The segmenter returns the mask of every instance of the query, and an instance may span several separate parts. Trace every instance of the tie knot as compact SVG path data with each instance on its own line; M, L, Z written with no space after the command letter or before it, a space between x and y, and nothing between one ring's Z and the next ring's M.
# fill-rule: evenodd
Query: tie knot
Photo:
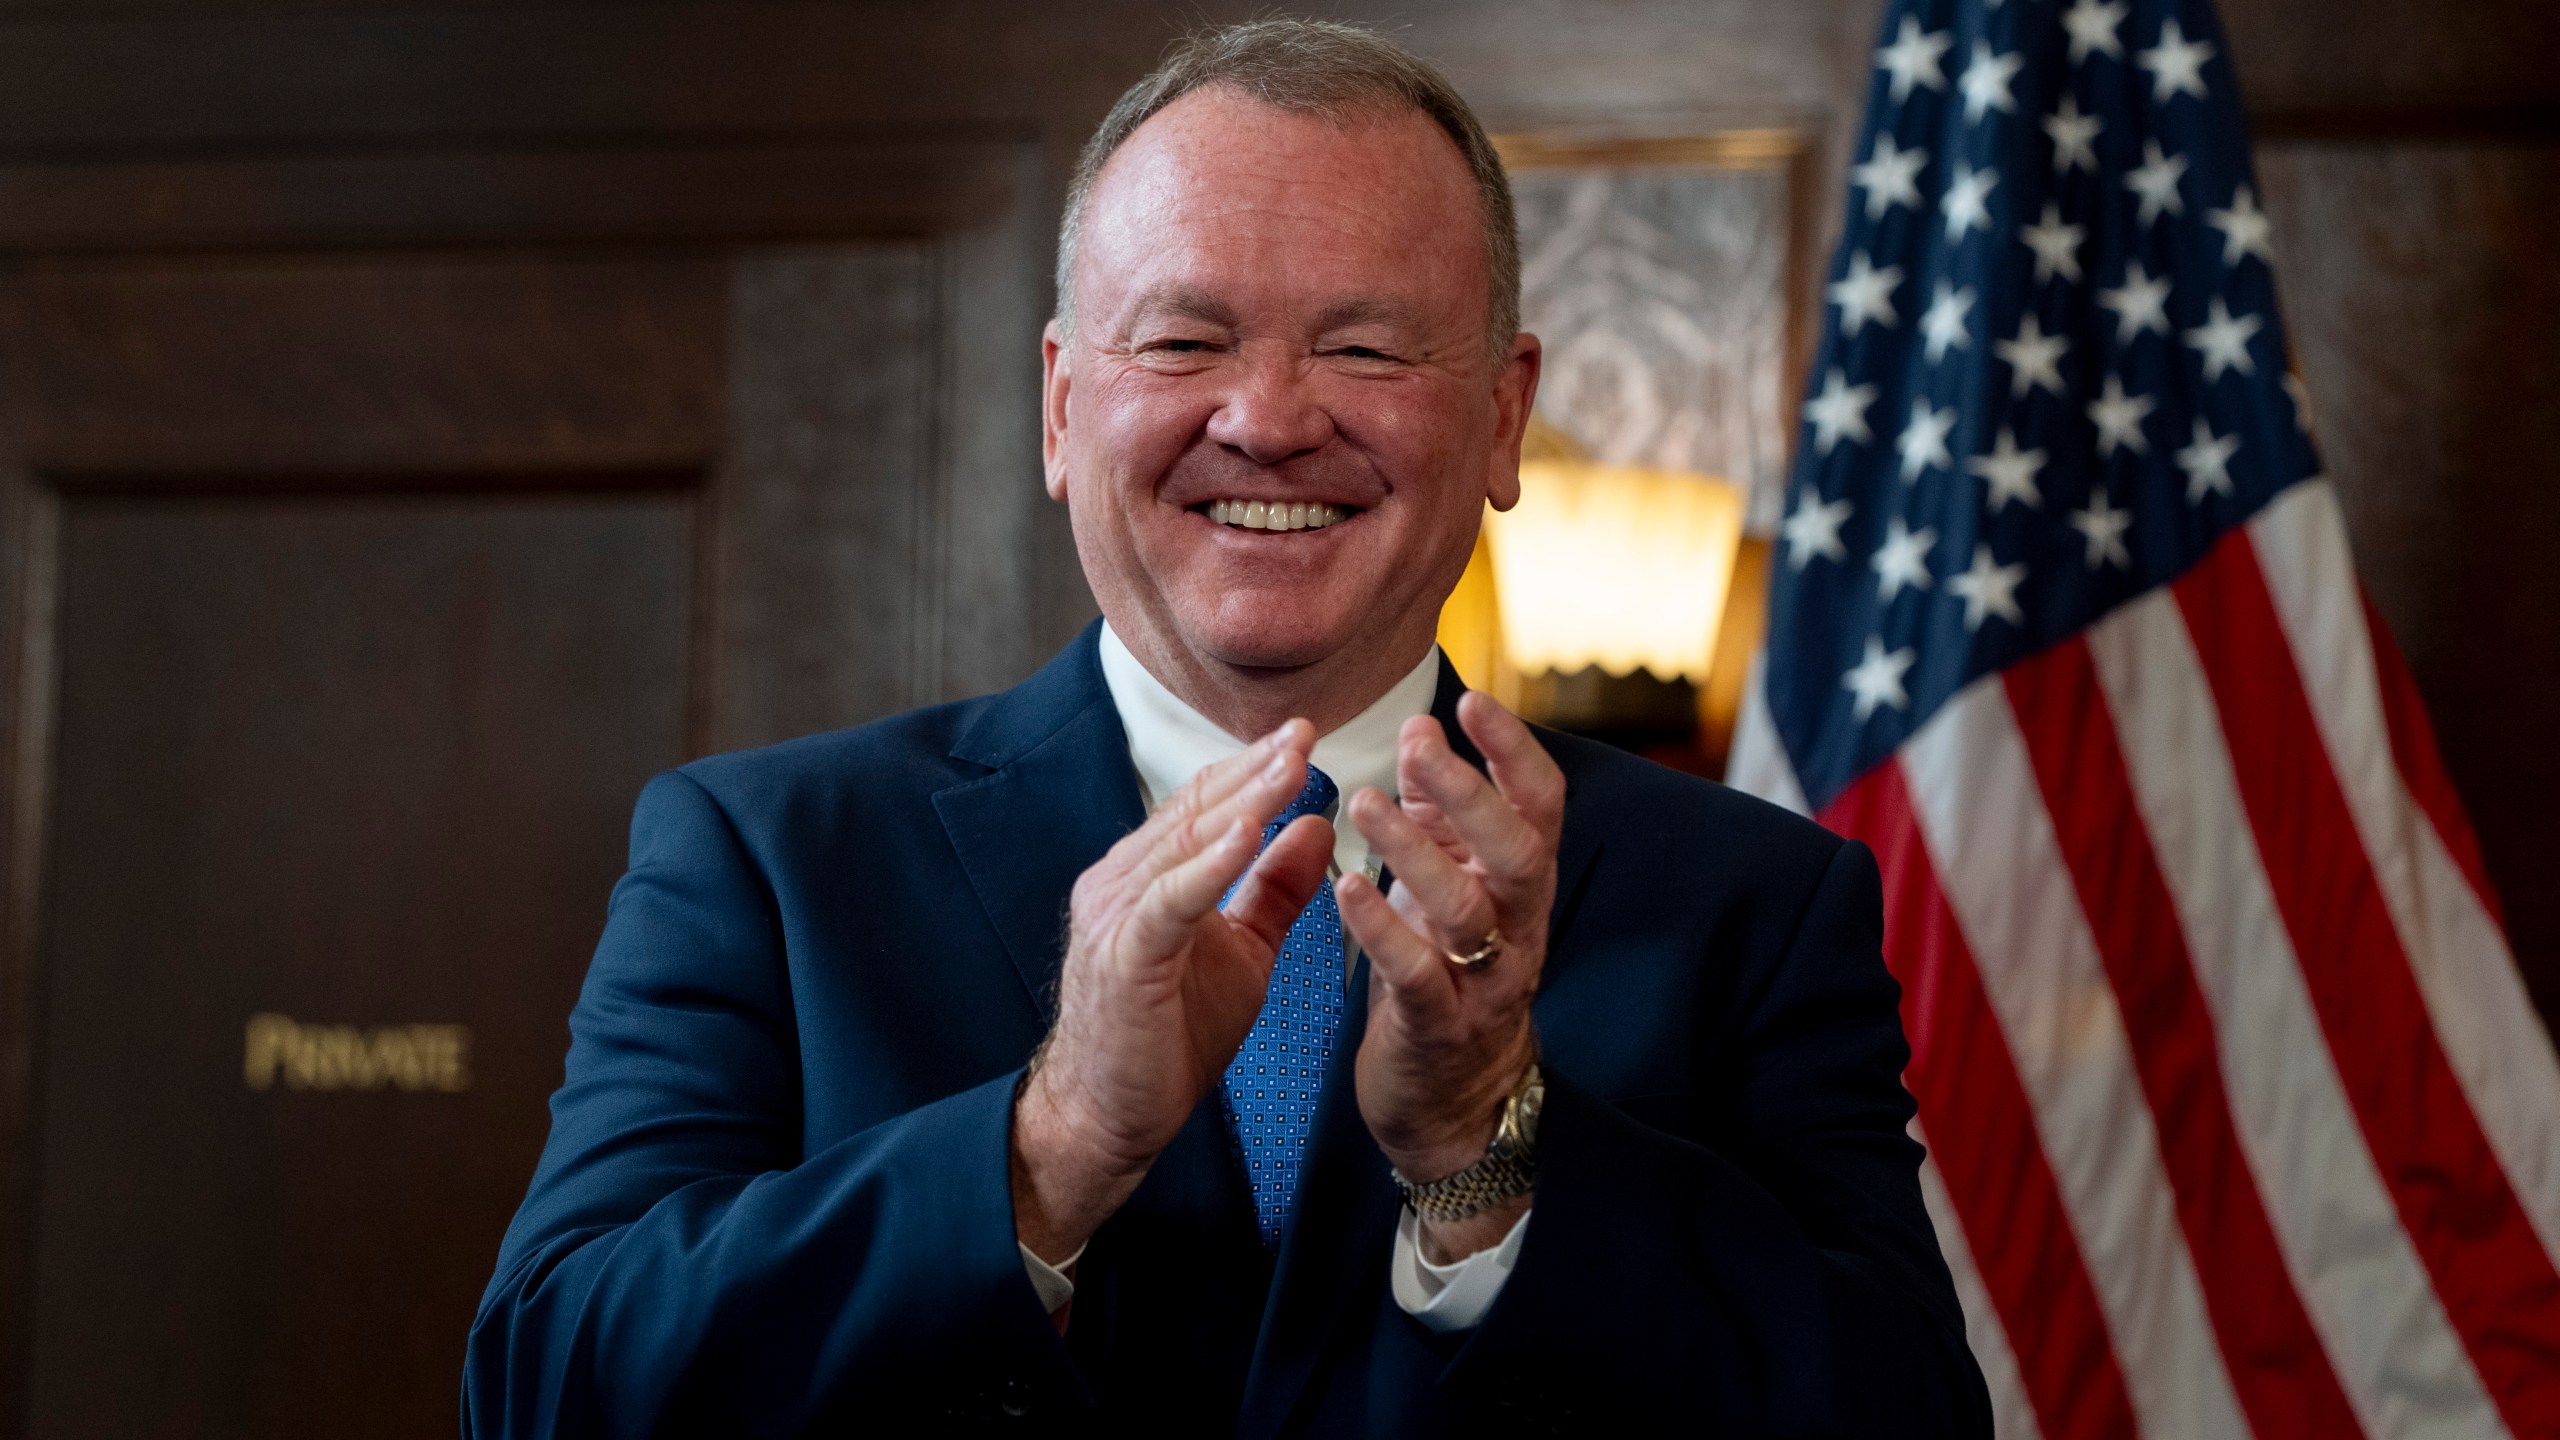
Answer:
M1262 842L1267 845L1282 828L1301 816L1329 814L1339 793L1335 782L1321 770L1310 764L1307 768L1306 780L1300 791L1266 829Z

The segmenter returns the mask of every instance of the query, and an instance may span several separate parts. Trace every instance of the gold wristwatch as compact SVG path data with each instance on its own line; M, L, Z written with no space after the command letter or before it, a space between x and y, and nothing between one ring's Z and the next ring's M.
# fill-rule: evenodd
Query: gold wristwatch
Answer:
M1536 1178L1538 1125L1544 1097L1544 1084L1541 1069L1533 1060L1506 1100L1495 1135L1485 1154L1465 1168L1434 1181L1419 1185L1390 1170L1405 1203L1424 1219L1446 1224L1482 1213L1532 1189Z

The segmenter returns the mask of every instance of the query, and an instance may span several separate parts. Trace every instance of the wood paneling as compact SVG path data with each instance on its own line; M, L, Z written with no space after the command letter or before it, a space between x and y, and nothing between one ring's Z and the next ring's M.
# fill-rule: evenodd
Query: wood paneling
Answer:
M747 141L560 147L503 146L380 154L300 154L95 162L35 161L0 165L0 250L44 253L278 247L780 240L857 235L936 235L1003 212L1013 176L1009 144L971 141Z
M701 467L719 451L725 402L726 269L716 256L558 261L516 256L395 258L298 255L267 258L37 264L24 271L29 422L21 454L48 473L75 477L163 471L244 473L270 484L283 474Z
M715 704L717 748L760 744L871 719L938 697L944 520L933 460L939 344L935 255L929 246L760 255L740 261L735 280L733 435L723 467L724 582L717 623L724 660Z
M72 500L62 521L59 749L45 974L29 1434L43 1435L449 1436L461 1346L492 1253L541 1144L571 1005L615 874L630 797L650 773L683 759L691 502L681 493ZM243 1077L243 1022L258 1011L359 1026L432 1022L471 1028L468 1092L252 1090Z

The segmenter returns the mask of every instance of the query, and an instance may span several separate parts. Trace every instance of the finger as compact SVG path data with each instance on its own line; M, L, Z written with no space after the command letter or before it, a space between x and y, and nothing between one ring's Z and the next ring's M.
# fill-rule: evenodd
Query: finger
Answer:
M1462 697L1457 710L1462 727L1484 756L1493 783L1529 821L1550 838L1560 832L1567 788L1561 770L1530 728L1490 696L1472 691Z
M1438 949L1471 949L1496 928L1498 917L1493 900L1477 877L1454 859L1398 806L1371 787L1355 793L1351 805L1352 819L1396 875L1398 897L1417 905Z
M1123 864L1135 864L1156 851L1169 835L1212 814L1263 777L1263 770L1283 750L1296 754L1302 762L1313 743L1312 725L1301 719L1292 719L1231 757L1201 768L1158 807L1138 828L1113 847L1112 856ZM1180 848L1182 854L1196 853L1197 844L1223 830L1223 822L1212 819L1194 844Z
M1181 949L1201 919L1213 912L1220 898L1253 860L1256 832L1238 819L1196 854L1155 876L1144 889L1130 917L1131 935L1145 956L1169 955Z
M1436 806L1491 878L1511 881L1531 876L1552 859L1554 842L1549 834L1541 832L1485 775L1455 753L1436 724L1427 728L1410 725L1400 738L1399 773L1411 776L1409 793Z
M1294 820L1255 860L1223 908L1227 917L1252 933L1260 942L1276 950L1323 880L1334 847L1334 827L1320 816L1306 815Z
M1241 782L1215 802L1163 830L1134 868L1146 880L1184 862L1236 821L1246 823L1257 836L1304 784L1305 760L1286 746L1270 750L1262 767L1248 772Z
M1412 773L1409 757L1412 751L1401 743L1407 734L1439 733L1438 722L1430 716L1409 719L1399 733L1398 778L1399 803L1406 813L1462 865L1471 857L1471 853L1439 807L1423 793L1417 776Z
M1370 959L1372 971L1418 1019L1426 1020L1454 1015L1459 1004L1455 977L1442 952L1408 926L1385 897L1365 875L1350 874L1334 882L1337 905L1345 923Z
M1409 798L1399 797L1399 809L1455 861L1463 865L1473 855L1438 806L1417 794Z

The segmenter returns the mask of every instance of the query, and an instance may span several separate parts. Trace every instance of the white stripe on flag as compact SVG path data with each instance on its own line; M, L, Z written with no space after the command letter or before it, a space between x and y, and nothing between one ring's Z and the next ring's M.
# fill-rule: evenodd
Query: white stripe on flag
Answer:
M1812 813L1766 701L1763 685L1765 651L1754 652L1727 764L1726 784L1803 815Z
M1917 731L1900 751L1916 817L1947 901L1958 919L2034 1110L2038 1130L2105 1313L2131 1401L2145 1434L2194 1440L2249 1434L2204 1305L2115 997L2057 843L2021 734L1997 677L1969 686Z
M1966 1339L1985 1380L1992 1405L1995 1440L2042 1440L2030 1399L1992 1299L1976 1265L1933 1155L1923 1160L1919 1174L1923 1196L1964 1314ZM1926 1147L1926 1136L1916 1119L1911 1126L1913 1138Z
M2392 752L2366 621L2337 498L2327 482L2309 482L2283 494L2248 525L2331 761L2445 1052L2478 1121L2546 1252L2560 1259L2560 1066L2500 930L2405 785Z
M2497 1436L2505 1433L2401 1223L2353 1114L2274 899L2239 792L2213 699L2172 594L2160 589L2121 608L2087 632L2087 641L2116 729L2127 771L2214 1023L2219 1058L2236 1128L2285 1258L2343 1385L2370 1430L2381 1436Z

